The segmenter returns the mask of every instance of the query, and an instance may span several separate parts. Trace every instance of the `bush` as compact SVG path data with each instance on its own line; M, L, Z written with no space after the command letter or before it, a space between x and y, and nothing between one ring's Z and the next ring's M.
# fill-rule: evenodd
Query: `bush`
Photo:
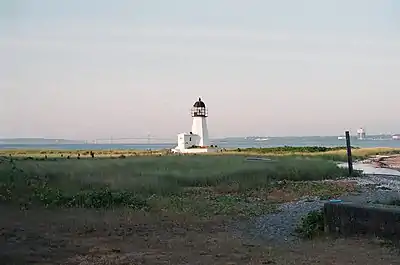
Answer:
M16 202L24 208L26 208L33 204L41 204L46 207L50 207L54 206L63 207L94 208L110 208L122 206L132 208L137 210L142 209L147 210L149 206L146 200L126 191L113 191L107 188L102 188L97 190L83 191L73 195L69 195L59 189L49 187L46 182L35 182L35 183L28 181L26 186L15 185L10 183L9 185L2 183L0 186L0 201Z
M309 212L305 217L303 217L301 222L297 228L296 227L296 231L301 237L309 239L321 234L324 232L324 213L322 208L321 210L317 210Z

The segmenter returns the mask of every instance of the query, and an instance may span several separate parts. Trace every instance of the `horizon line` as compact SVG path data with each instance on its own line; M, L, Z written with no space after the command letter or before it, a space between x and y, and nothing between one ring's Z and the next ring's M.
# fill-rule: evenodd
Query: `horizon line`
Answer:
M1 137L0 140L52 140L73 141L80 142L101 141L105 141L109 140L113 141L122 140L148 140L146 139L153 140L175 140L175 138L169 138L147 137L125 137L115 138L117 137L103 138L91 139L87 140L83 139L56 138L36 137ZM274 136L263 136L259 135L241 136L232 136L218 137L210 138L210 140L216 140L234 138L298 138L305 137L309 138L314 137L332 137L345 136L344 135L296 135ZM382 133L378 134L370 134L367 136L392 136L397 134L395 133Z

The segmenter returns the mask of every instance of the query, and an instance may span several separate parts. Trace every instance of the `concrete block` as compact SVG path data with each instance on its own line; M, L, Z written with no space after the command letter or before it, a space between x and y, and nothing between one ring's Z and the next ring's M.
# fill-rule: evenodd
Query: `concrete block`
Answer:
M324 213L325 231L328 233L338 234L344 236L361 235L372 235L391 240L400 241L400 207L393 206L379 205L355 204L356 203L345 202L337 203L327 202L324 206Z

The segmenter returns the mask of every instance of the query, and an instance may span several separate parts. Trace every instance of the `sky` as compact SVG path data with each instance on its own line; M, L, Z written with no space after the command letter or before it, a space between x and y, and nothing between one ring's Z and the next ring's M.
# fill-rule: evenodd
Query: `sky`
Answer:
M0 137L34 137L84 139L152 136L174 138L178 133L191 130L190 108L200 96L209 108L208 126L211 137L245 136L340 135L349 128L354 133L361 125L370 133L400 133L399 105L400 95L400 0L324 0L205 0L199 1L177 0L85 0L56 1L52 0L15 0L0 2Z

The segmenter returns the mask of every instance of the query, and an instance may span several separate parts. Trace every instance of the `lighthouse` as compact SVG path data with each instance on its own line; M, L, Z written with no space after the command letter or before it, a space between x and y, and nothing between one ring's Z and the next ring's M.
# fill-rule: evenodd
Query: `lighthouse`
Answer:
M204 102L199 98L193 105L191 109L192 123L192 127L190 132L187 132L178 134L178 144L172 151L176 153L201 153L212 152L216 149L210 146L209 136L207 124L208 110Z

